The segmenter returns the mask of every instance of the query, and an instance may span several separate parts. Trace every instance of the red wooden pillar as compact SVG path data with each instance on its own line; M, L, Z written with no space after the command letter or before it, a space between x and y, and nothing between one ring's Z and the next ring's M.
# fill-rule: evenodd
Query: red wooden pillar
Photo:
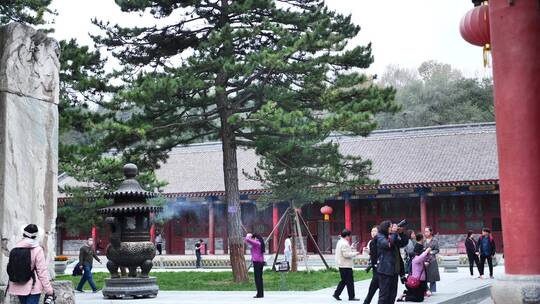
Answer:
M352 230L351 215L351 205L350 201L349 196L346 196L345 199L344 208L345 206L345 228L350 231Z
M540 181L540 101L540 2L536 0L490 0L489 11L493 64L494 89L499 167L501 208L505 261L505 272L510 275L496 287L492 291L496 303L527 303L538 300L540 285L538 278L540 273L540 230L535 228L535 223L540 217L540 206L536 189ZM524 231L528 241L524 244ZM527 302L525 296L532 296ZM515 285L510 288L510 283Z
M150 223L152 223L150 229L150 240L153 244L154 243L156 234L155 233L155 224L153 223L155 215L154 213L150 213L149 216Z
M155 240L155 224L152 224L150 228L150 241L153 243Z
M530 189L537 189L540 179L540 101L540 2L536 0L515 0L511 6L508 0L495 0L489 2L490 21L493 63L494 90L497 130L497 143L499 162L499 169L503 239L505 246L505 269L507 274L540 274L540 230L531 228L531 220L540 218L540 206L537 192ZM523 248L523 231L527 231L527 238L532 241L527 243L527 249Z
M420 196L420 217L421 229L422 233L423 231L428 224L427 223L427 203L426 196L422 194Z
M273 207L272 220L273 224L272 225L273 229L275 229L273 234L273 253L275 253L279 250L278 246L279 246L278 242L279 232L277 228L276 230L275 228L278 223L279 217L279 212L277 203L273 203Z
M93 225L91 229L91 237L93 240L93 248L95 251L97 244L98 240L97 239L97 229L95 225Z
M215 253L215 223L214 206L214 202L211 198L208 203L208 213L209 211L208 219L209 217L208 225L209 225L208 229L209 235L208 237L209 241L208 240L209 246L209 254L214 255Z

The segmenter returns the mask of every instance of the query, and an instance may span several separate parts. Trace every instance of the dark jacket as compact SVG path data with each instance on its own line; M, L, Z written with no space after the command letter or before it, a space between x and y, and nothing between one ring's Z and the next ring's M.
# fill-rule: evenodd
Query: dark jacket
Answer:
M476 254L478 252L478 248L476 243L477 242L470 238L466 238L465 243L465 244L467 255L471 256Z
M439 252L439 246L437 238L433 237L431 241L425 240L423 246L431 248L430 256L428 260L429 264L426 268L426 281L430 283L440 281L440 276L438 264L437 259L437 255Z
M369 242L369 247L370 265L373 266L374 268L377 266L378 256L377 243L377 239L375 238Z
M391 234L387 236L381 233L378 233L376 238L377 240L378 262L378 273L388 275L392 275L399 274L401 271L403 261L402 260L399 251L400 248L405 247L408 243L409 238L406 234L402 233L398 234Z
M496 248L494 240L492 236L480 236L478 240L477 245L478 251L479 251L481 256L494 256L496 252ZM487 252L483 252L482 249L482 240L487 237L488 239L489 237L490 250Z
M91 247L87 245L83 245L80 249L79 260L80 265L82 265L92 267L93 265L93 259L95 259L99 262L101 262L99 258Z

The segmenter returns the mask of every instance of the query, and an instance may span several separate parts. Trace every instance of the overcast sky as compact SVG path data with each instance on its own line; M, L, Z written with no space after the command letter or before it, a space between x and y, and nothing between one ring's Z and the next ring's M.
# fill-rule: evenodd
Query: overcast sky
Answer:
M328 6L344 14L352 14L352 21L363 28L351 44L362 44L372 42L375 61L368 72L381 74L387 65L394 64L410 68L417 68L420 63L427 60L435 60L447 63L463 71L465 75L480 77L491 73L482 67L482 50L465 42L459 34L459 23L464 13L472 7L471 0L326 0ZM148 25L155 21L151 18L143 18L136 14L122 13L112 0L53 0L52 6L58 13L55 19L55 32L53 36L58 39L76 38L81 44L93 45L88 33L97 31L90 21L94 17L123 25Z

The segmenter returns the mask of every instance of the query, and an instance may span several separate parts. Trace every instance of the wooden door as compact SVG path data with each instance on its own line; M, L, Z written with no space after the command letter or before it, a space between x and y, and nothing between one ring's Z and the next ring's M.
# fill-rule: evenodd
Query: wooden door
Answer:
M184 239L182 231L182 220L178 218L174 218L168 222L166 232L167 230L166 240L167 238L167 254L185 254L185 248Z

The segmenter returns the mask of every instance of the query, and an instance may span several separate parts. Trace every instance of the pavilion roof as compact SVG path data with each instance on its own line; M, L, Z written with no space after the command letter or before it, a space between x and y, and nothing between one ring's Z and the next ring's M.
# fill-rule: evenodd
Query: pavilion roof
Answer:
M359 137L341 136L332 138L340 143L341 151L345 154L360 156L373 162L373 178L379 180L379 188L393 188L454 185L498 184L498 168L495 129L495 123L480 123L478 124L454 125L375 131L368 137ZM170 183L162 191L168 196L220 196L224 194L221 142L211 142L174 148L169 154L169 159L157 172L157 177ZM245 177L242 172L252 173L259 158L253 150L239 149L237 154L239 174L239 188L243 194L258 194L266 192L260 184Z

